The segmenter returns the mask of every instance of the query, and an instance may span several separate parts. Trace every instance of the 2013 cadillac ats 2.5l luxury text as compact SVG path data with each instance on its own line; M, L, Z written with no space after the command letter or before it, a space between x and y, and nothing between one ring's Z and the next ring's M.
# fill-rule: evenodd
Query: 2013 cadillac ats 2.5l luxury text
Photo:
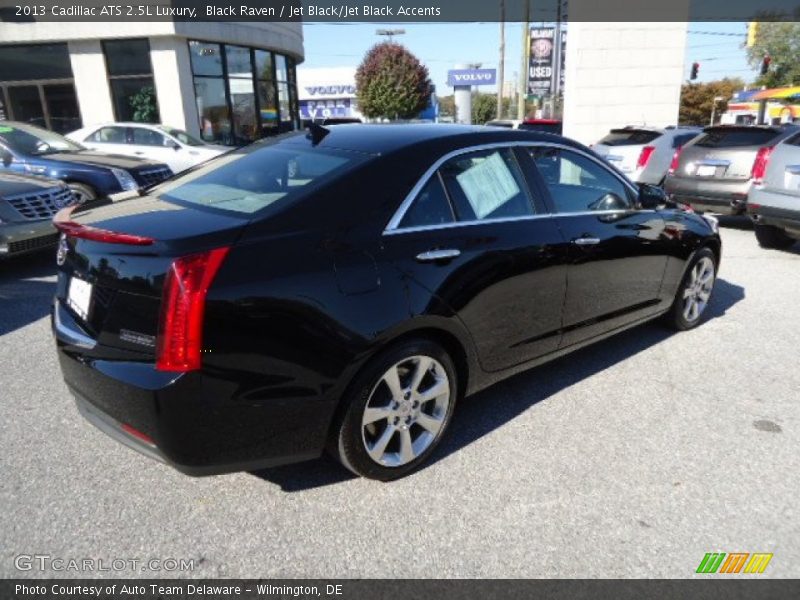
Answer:
M86 418L119 441L192 475L248 470L317 457L327 448L355 473L382 481L401 477L425 462L446 431L458 399L513 374L658 316L682 330L697 326L710 299L722 250L714 220L670 204L660 188L634 184L583 146L556 135L524 131L437 125L342 125L260 142L200 165L141 194L103 206L64 209L54 220L62 235L58 252L59 276L52 320L64 378Z

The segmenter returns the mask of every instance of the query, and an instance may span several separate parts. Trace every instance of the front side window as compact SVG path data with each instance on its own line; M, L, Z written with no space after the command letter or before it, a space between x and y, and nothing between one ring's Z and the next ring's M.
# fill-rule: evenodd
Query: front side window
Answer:
M161 147L168 146L168 141L166 137L160 133L149 129L138 127L132 127L132 138L131 143L134 145L157 146Z
M579 153L560 148L550 147L530 148L531 154L549 192L558 213L568 213L604 210L625 210L632 207L628 190L621 180L600 164Z

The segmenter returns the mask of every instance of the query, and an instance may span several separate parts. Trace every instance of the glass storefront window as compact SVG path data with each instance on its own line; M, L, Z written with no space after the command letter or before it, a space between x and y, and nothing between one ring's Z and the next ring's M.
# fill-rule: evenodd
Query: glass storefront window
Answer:
M272 53L264 50L256 50L255 53L256 73L256 77L261 80L273 80L272 65Z
M189 45L193 74L199 76L223 76L222 61L222 54L220 45L218 44L190 41Z
M104 41L103 46L109 76L123 76L151 74L152 70L149 53L150 51L148 39L132 39L130 40L118 40Z
M279 81L287 81L288 77L287 61L285 56L279 54L275 54L276 74L276 79Z
M258 84L259 103L262 126L267 127L276 127L278 120L277 95L274 83L261 80Z
M49 115L50 127L53 131L64 134L79 129L82 125L74 84L46 84L42 86Z
M243 77L252 78L252 67L250 59L250 49L248 48L226 45L225 50L228 74L229 77Z
M57 44L36 44L0 46L0 81L17 81L73 78L67 43L61 43Z
M278 85L278 96L280 111L280 120L285 122L286 121L292 121L290 105L290 100L287 83L280 82Z
M194 82L196 100L200 124L201 135L205 141L216 141L229 144L233 144L230 116L226 95L225 82L222 78L195 77Z
M236 78L230 78L229 84L232 113L233 129L236 143L247 143L258 138L259 134L257 126L254 84L252 79Z

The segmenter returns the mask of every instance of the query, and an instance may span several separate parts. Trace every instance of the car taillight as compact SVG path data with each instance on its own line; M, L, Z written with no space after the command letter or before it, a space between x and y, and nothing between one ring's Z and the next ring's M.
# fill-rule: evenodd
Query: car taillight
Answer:
M679 146L675 151L671 160L669 168L669 174L674 174L678 168L680 155L682 150L682 146Z
M647 164L653 153L656 147L650 146L645 146L641 151L637 161L637 168L644 168Z
M203 322L206 294L217 272L229 250L228 246L179 258L172 263L166 277L162 298L161 313L158 339L156 369L163 371L185 372L199 369L201 365Z
M754 184L761 184L765 175L770 156L774 148L775 147L769 146L767 147L763 147L758 150L756 157L754 161L751 173L751 178Z
M70 219L71 213L77 206L72 206L61 210L57 213L53 219L53 225L60 231L66 235L71 237L106 243L141 246L152 245L155 240L149 237L117 232L110 230L94 227L75 222Z

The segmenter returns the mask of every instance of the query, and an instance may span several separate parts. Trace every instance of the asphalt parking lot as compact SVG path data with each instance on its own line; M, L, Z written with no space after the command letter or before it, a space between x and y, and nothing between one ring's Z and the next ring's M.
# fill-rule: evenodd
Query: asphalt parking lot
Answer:
M55 558L133 559L194 559L192 573L119 571L116 576L271 577L691 577L706 552L770 552L775 554L763 577L800 577L800 343L800 244L789 251L761 250L744 220L723 221L724 258L708 321L694 331L675 335L656 324L646 325L514 378L461 403L450 433L427 468L401 481L385 484L353 478L330 459L250 473L194 480L136 454L97 431L79 416L59 374L47 315L54 284L52 257L42 255L0 265L0 494L0 577L81 576L72 572L15 569L17 555L45 554Z

